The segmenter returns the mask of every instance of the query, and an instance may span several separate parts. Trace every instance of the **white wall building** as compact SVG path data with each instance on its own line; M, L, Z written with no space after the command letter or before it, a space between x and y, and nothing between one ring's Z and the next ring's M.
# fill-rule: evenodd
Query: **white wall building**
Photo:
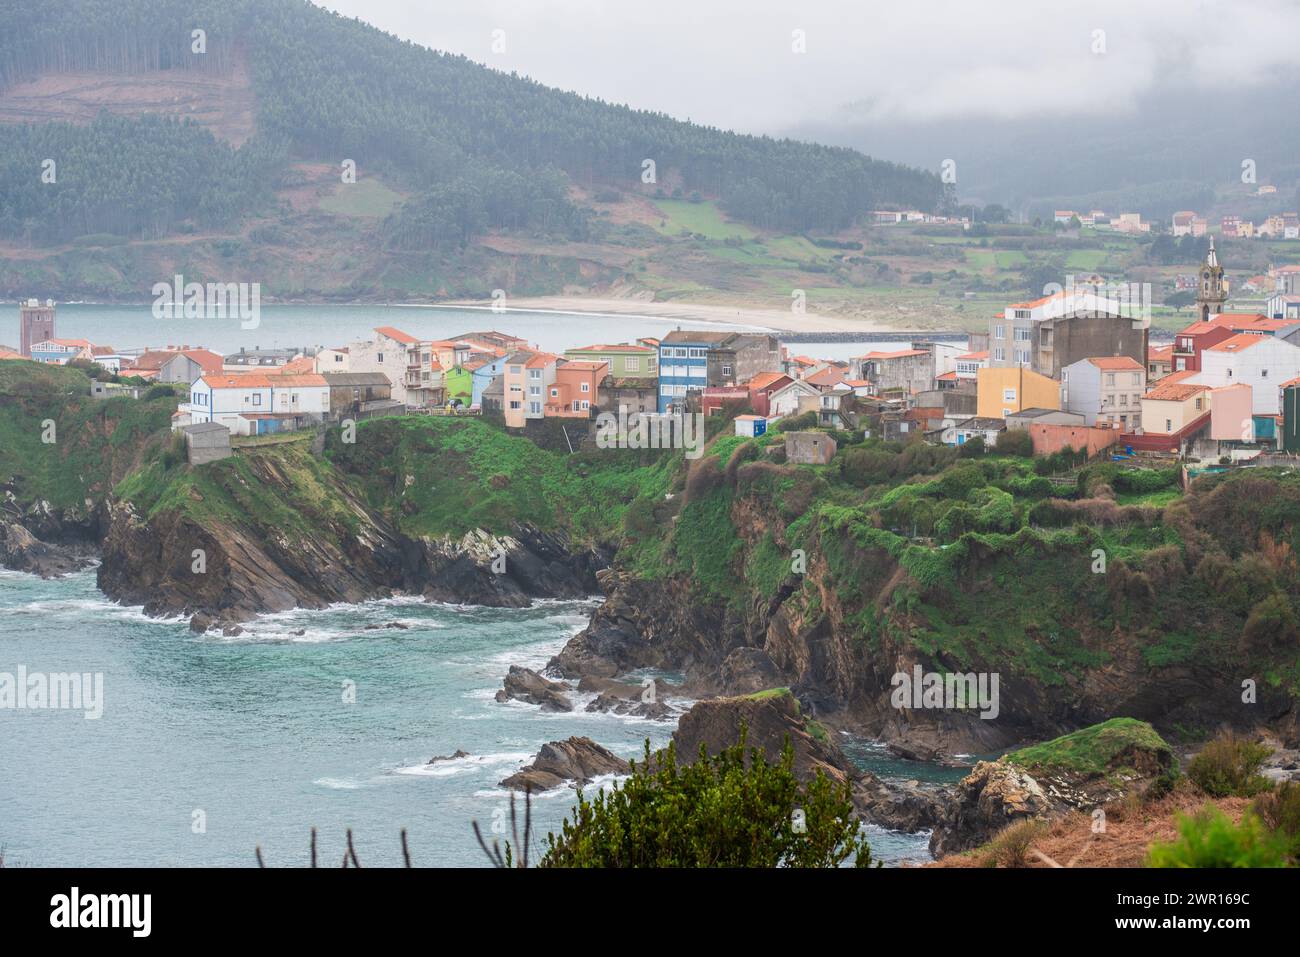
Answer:
M1112 357L1092 357L1080 360L1062 369L1061 388L1061 408L1084 416L1086 425L1107 424L1118 425L1129 431L1136 431L1140 425L1141 413L1141 399L1146 390L1146 368L1129 356Z
M1243 383L1252 386L1252 414L1257 415L1276 415L1280 413L1279 388L1281 384L1300 375L1300 347L1272 336L1242 333L1202 350L1202 370L1185 380L1218 388Z
M181 405L177 411L189 417L190 424L213 422L226 426L233 434L253 435L294 429L305 422L318 420L329 412L329 387L323 376L315 374L295 375L270 375L258 373L228 374L204 375L191 385L189 402Z

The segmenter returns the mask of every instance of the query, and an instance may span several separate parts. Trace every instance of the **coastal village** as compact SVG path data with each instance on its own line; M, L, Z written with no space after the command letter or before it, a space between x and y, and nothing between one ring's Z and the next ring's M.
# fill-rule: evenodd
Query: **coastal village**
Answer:
M1090 456L1187 458L1216 467L1300 452L1300 266L1277 267L1264 311L1232 311L1222 265L1212 243L1198 274L1196 319L1165 345L1150 342L1148 322L1106 292L1099 276L1033 301L1011 303L990 318L987 332L914 341L905 349L870 351L844 361L806 355L774 333L675 329L662 337L615 343L577 343L558 355L500 331L470 331L444 339L423 339L387 324L373 329L370 338L330 347L248 348L226 355L186 343L121 354L105 344L57 336L56 304L29 299L20 305L20 348L0 350L0 358L98 366L94 396L138 395L151 384L171 384L179 393L172 427L186 436L193 462L221 456L233 437L254 437L391 414L482 415L527 435L559 426L570 450L593 440L599 412L649 417L699 414L732 420L736 434L759 436L775 424L853 432L880 439L994 448L1009 431L1025 432L1036 456L1072 449ZM827 461L834 444L822 442L808 461Z

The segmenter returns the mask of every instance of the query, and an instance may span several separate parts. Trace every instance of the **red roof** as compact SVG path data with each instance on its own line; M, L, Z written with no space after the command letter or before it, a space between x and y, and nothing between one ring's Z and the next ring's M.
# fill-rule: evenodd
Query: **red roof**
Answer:
M1203 391L1209 391L1209 386L1201 384L1169 383L1164 379L1158 385L1143 397L1147 399L1166 401L1183 401Z
M1110 371L1118 371L1125 370L1142 371L1143 365L1129 356L1115 356L1111 357L1090 357L1086 360L1101 370Z
M890 359L924 355L930 355L927 350L908 349L891 352L886 352L874 351L857 358L862 359Z
M317 374L287 374L262 372L261 373L227 374L215 374L202 376L200 381L214 389L272 388L326 386L328 381L322 376Z
M390 326L384 326L382 327L376 327L374 331L390 338L408 345L415 344L419 341L408 334Z
M782 380L790 378L785 374L778 372L764 372L753 376L747 386L752 390L760 390L771 387Z
M988 359L989 355L988 350L982 350L968 353L957 356L957 360L971 360L975 361Z
M624 344L596 344L578 347L568 351L575 352L602 351L614 351L648 353L652 353L657 350L647 346L622 343Z
M1207 351L1224 352L1240 352L1263 341L1269 337L1247 333L1238 333L1209 348Z

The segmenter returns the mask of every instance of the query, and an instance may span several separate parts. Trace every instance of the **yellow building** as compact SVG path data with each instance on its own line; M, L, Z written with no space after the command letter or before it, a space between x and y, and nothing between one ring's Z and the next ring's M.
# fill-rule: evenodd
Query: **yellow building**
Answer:
M994 368L980 368L977 373L977 415L982 418L1004 418L1008 415L1032 408L1060 410L1060 396L1059 383L1055 380L1020 366Z
M1180 432L1188 426L1196 422L1209 412L1211 407L1211 389L1205 385L1178 382L1158 384L1141 399L1143 433L1172 435ZM1247 405L1245 415L1249 417L1249 405Z

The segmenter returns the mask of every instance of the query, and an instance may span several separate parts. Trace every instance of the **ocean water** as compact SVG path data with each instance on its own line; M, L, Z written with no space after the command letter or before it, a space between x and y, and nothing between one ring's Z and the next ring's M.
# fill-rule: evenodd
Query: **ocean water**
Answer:
M420 338L438 339L473 331L493 329L521 337L545 350L560 352L567 348L611 341L631 341L640 336L660 337L676 328L699 329L743 328L738 326L634 316L609 316L510 310L497 314L486 308L448 308L414 305L261 305L258 327L243 330L238 319L155 319L150 305L100 305L71 303L58 305L56 314L57 334L66 338L83 338L121 350L138 350L148 346L185 345L205 347L226 354L245 348L300 348L310 346L336 347L371 337L373 328L389 324ZM19 342L18 305L0 303L0 343L16 348Z
M507 610L436 605L401 599L266 616L250 624L240 637L194 636L183 620L156 620L108 601L95 587L93 570L51 581L0 569L0 671L103 673L103 713L97 720L71 710L0 710L0 842L7 866L251 866L259 844L269 866L306 866L313 824L322 865L340 865L349 826L362 866L400 865L400 829L406 827L415 865L486 866L470 827L476 819L487 836L508 812L510 796L497 782L528 762L544 742L585 734L627 759L668 742L672 724L582 711L590 696L576 695L572 714L543 714L535 706L492 699L511 663L538 668L587 622L595 602L554 602ZM890 863L926 859L926 835L900 835L872 828L873 853ZM533 801L538 835L557 829L576 799L573 789L563 787ZM863 764L887 776L915 777L918 773L865 742L852 742ZM429 765L429 758L460 749L471 757ZM364 626L394 621L409 628L369 630ZM345 682L355 688L355 703L345 702Z

